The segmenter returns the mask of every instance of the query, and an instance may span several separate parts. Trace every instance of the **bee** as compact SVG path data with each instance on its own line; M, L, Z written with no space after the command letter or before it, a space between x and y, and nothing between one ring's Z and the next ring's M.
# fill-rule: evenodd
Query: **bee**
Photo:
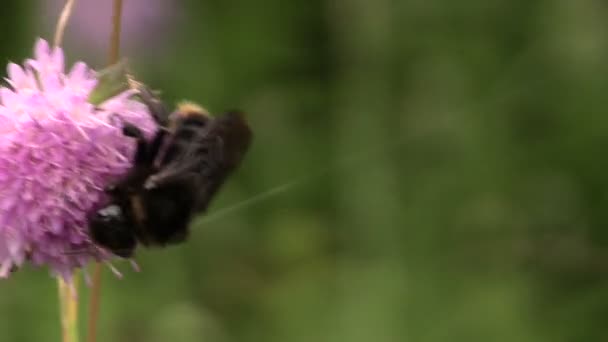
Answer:
M251 143L253 133L240 111L231 111L216 117L211 117L204 109L191 103L183 103L170 115L162 103L147 87L142 86L138 88L140 97L158 126L158 130L149 142L142 131L131 123L123 122L122 133L136 141L136 148L132 168L123 178L105 190L111 199L106 206L96 211L89 221L90 234L94 242L118 256L125 258L131 258L138 243L147 246L162 246L184 242L189 235L189 225L194 215L205 212L217 192L242 161Z

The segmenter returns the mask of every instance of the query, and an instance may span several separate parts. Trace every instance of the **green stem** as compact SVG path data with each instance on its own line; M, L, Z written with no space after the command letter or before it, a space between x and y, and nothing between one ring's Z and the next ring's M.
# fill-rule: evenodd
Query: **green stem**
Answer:
M73 9L76 0L67 0L65 5L60 15L59 19L57 23L56 28L54 39L54 46L59 46L61 45L65 30Z
M113 6L112 25L112 30L110 46L109 57L109 66L117 62L119 58L120 44L120 39L122 16L123 0L114 0Z
M75 273L72 286L68 285L61 277L57 277L58 281L58 287L60 307L60 312L62 331L62 342L78 342L78 331L77 327L78 309L77 295L76 291L77 285L77 277Z
M89 342L95 342L96 340L97 323L99 314L99 308L101 292L101 286L102 264L98 262L95 266L93 283L90 296L89 305L87 340ZM122 17L123 0L114 0L113 4L112 25L112 31L110 40L109 59L109 65L117 63L119 58L121 25Z
M92 288L91 289L89 302L88 317L87 342L95 342L96 338L97 324L99 312L99 304L101 283L102 263L96 263L94 272Z

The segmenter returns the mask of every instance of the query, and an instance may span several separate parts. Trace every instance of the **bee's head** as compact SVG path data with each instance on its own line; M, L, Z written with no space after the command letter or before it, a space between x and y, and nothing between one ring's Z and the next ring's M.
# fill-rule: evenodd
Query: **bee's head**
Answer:
M97 211L89 221L90 234L95 243L109 250L118 256L125 258L131 257L136 244L134 235L132 225L125 215L121 207L115 204L111 204Z

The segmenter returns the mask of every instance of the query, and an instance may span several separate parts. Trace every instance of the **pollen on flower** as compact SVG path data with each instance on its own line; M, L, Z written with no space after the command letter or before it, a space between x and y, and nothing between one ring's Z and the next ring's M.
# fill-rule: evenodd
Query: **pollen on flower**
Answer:
M63 52L59 47L51 48L45 40L39 39L35 45L33 58L20 65L8 63L6 85L0 88L0 277L9 276L10 270L28 261L36 265L48 265L52 274L70 281L72 272L93 260L106 260L110 255L94 245L88 234L87 221L91 212L102 205L106 198L104 188L127 172L130 165L135 143L121 133L121 121L128 121L137 125L149 134L155 129L144 105L132 99L133 92L127 90L96 107L87 101L97 82L94 71L82 62L77 62L66 72Z

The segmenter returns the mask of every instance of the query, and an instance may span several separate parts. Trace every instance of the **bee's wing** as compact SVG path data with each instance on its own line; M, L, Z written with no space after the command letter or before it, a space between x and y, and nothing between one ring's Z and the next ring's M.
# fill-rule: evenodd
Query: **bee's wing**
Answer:
M144 189L148 190L161 187L168 184L173 184L183 182L194 182L198 177L197 169L200 161L193 159L187 161L183 160L179 160L165 165L160 169L160 171L148 177L144 184Z
M167 164L161 167L159 172L149 177L144 187L150 188L157 187L174 182L190 182L196 191L195 212L204 212L229 175L233 172L240 163L251 142L251 132L247 124L238 116L225 116L214 120L213 125L202 131L198 137L193 139L186 149L177 157Z
M184 153L170 163L163 166L159 172L152 175L147 179L144 185L145 189L161 188L170 184L174 184L181 183L186 185L196 193L194 207L195 212L200 212L205 210L213 197L223 183L229 172L222 172L223 165L221 160L217 156L211 157L207 155L198 154L194 152L197 149L190 149L190 151Z
M215 167L209 164L216 162L216 158L205 153L200 152L204 149L207 151L214 151L222 146L216 146L216 143L207 139L193 139L190 144L185 145L178 155L174 156L169 162L160 166L160 170L156 173L148 177L144 185L144 189L150 189L177 182L182 182L186 181L193 182L197 182L202 173L208 172ZM169 143L173 143L171 140Z

